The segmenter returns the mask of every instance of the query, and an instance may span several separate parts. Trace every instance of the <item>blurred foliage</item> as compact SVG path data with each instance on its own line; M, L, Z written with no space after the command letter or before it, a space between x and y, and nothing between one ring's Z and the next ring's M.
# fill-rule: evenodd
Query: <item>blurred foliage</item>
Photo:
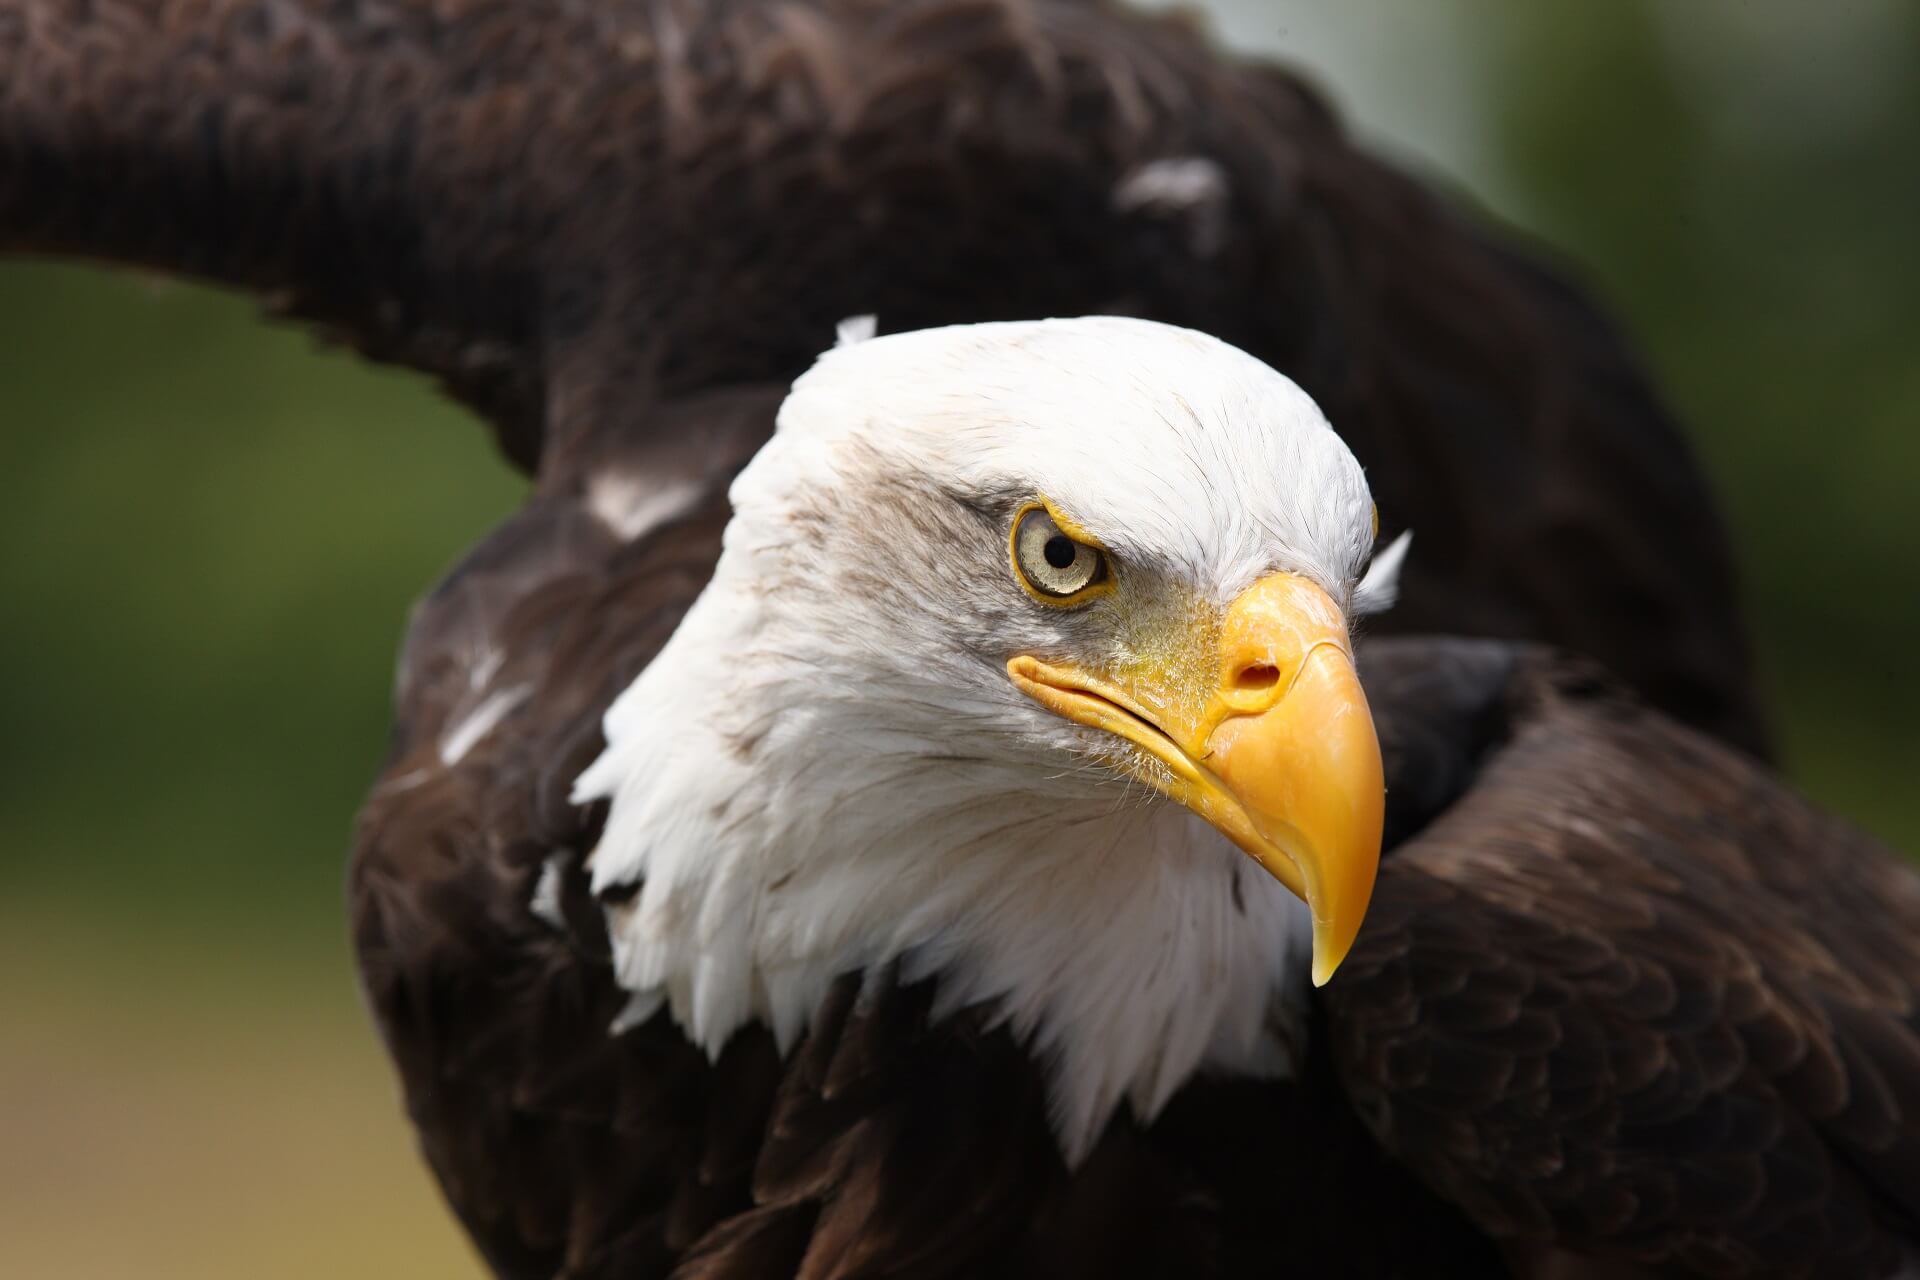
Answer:
M103 910L127 904L159 918L189 908L206 924L262 916L269 930L315 914L337 930L349 822L384 750L389 678L408 603L468 544L515 504L522 486L491 453L481 428L417 378L316 354L307 335L259 323L249 303L203 290L63 266L11 263L0 269L0 467L8 492L0 516L0 668L9 674L0 691L0 888L74 889Z
M389 1066L359 1006L344 922L344 858L352 815L384 752L390 673L408 602L517 500L524 487L490 452L480 427L417 378L316 354L307 335L261 324L245 300L79 267L0 264L0 829L0 1128L0 1275L172 1279L353 1276L473 1277L479 1270L414 1152Z
M0 1274L17 1280L332 1280L342 1277L473 1280L481 1270L421 1165L399 1107L391 1071L368 1028L345 970L309 973L311 948L275 946L258 936L244 953L71 912L31 911L0 902L0 969L10 976L0 1024Z
M1623 319L1697 440L1731 522L1789 772L1816 797L1910 853L1920 854L1920 680L1909 665L1920 630L1920 517L1912 496L1920 471L1920 107L1920 6L1889 0L1831 6L1715 1L1526 7L1477 0L1465 8L1481 17L1478 82L1497 88L1486 142L1512 215L1570 258Z
M54 1202L99 1218L168 1225L170 1274L338 1274L465 1274L470 1266L413 1163L376 1043L352 1010L341 888L350 819L383 751L390 669L409 601L524 492L470 420L419 379L315 352L307 336L260 323L244 300L79 266L0 262L0 909L0 963L40 985L0 1004L0 1151L0 1185L0 1231L42 1275L71 1235ZM1905 666L1920 631L1920 526L1911 499L1920 453L1920 14L1909 0L1628 2L1523 7L1504 0L1435 0L1412 19L1403 0L1221 0L1223 30L1305 64L1365 133L1552 246L1616 309L1694 433L1731 519L1791 773L1817 797L1906 849L1920 852L1920 686ZM61 1274L141 1274L142 1237L94 1233L90 1265ZM224 1119L235 1126L181 1168L151 1156ZM272 1128L283 1096L311 1123Z

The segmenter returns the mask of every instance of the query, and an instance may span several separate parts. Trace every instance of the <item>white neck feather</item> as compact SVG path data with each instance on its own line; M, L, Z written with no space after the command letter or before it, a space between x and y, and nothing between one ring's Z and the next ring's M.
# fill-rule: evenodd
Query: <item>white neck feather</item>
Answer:
M1305 1002L1310 923L1305 907L1196 817L1143 789L1090 768L1064 778L971 744L965 729L916 733L870 719L873 707L927 706L908 689L881 699L809 664L741 657L740 627L753 624L735 595L709 590L657 660L612 708L607 751L579 781L577 797L614 801L605 835L591 862L595 891L640 882L639 894L608 912L618 978L646 1014L664 1002L687 1035L713 1055L747 1021L768 1023L784 1050L796 1039L836 976L898 962L906 979L937 979L937 1015L980 1004L1007 1022L1048 1074L1055 1132L1069 1161L1083 1157L1123 1098L1144 1121L1200 1069L1273 1077L1288 1072ZM770 719L744 708L784 708ZM858 689L838 702L822 691Z

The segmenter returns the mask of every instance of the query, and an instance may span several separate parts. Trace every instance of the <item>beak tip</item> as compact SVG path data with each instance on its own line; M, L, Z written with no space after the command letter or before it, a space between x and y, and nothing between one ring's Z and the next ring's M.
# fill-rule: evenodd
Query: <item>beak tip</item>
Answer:
M1340 958L1329 956L1316 947L1312 962L1312 984L1316 989L1324 987L1330 980L1340 965Z
M1359 933L1359 920L1354 920L1343 928L1335 923L1315 920L1312 944L1312 983L1315 988L1325 987L1350 955ZM1365 897L1361 899L1363 911Z

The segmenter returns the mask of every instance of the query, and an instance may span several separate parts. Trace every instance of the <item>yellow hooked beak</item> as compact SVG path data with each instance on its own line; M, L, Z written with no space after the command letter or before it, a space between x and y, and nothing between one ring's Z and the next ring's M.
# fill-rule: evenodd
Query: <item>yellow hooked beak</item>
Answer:
M1324 985L1348 953L1366 912L1380 855L1385 795L1381 754L1367 702L1356 675L1344 617L1325 591L1297 576L1277 573L1254 584L1228 606L1207 672L1170 671L1153 665L1121 674L1097 674L1020 655L1007 664L1017 687L1060 716L1122 736L1166 767L1142 772L1145 779L1207 820L1309 905L1314 920L1313 982Z

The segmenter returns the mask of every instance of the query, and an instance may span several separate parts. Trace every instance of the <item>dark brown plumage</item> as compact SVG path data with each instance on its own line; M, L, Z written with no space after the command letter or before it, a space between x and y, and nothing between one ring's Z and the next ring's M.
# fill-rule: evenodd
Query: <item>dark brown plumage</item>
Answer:
M1607 323L1560 280L1346 140L1326 107L1291 76L1222 58L1181 21L1130 16L1092 0L740 0L533 6L490 0L329 4L316 0L0 0L0 246L134 261L255 289L280 313L314 321L371 356L431 371L490 420L504 449L552 494L577 489L597 450L615 447L669 481L675 464L646 451L685 445L662 428L685 397L763 384L769 407L848 314L876 312L888 332L967 320L1113 312L1140 314L1214 333L1286 372L1319 402L1370 471L1388 530L1418 529L1423 567L1385 628L1535 638L1597 656L1660 707L1755 752L1767 747L1724 536L1688 449ZM1184 206L1152 202L1127 182L1153 161L1196 157L1218 165L1219 188Z
M1337 1072L1368 1126L1425 1181L1499 1238L1635 1260L1679 1275L1887 1275L1920 1232L1920 878L1868 838L1807 806L1755 763L1647 711L1586 665L1493 646L1390 641L1374 651L1376 688L1389 708L1416 707L1413 733L1385 714L1391 778L1412 778L1415 799L1460 793L1389 855L1359 944L1324 995ZM1478 756L1462 786L1463 756Z
M204 0L0 0L0 245L142 263L248 287L369 354L431 371L486 417L537 491L419 606L403 653L392 756L361 817L351 884L364 980L430 1163L490 1263L506 1276L1330 1275L1545 1273L1580 1254L1611 1268L1719 1274L1882 1275L1920 1226L1920 1058L1914 880L1865 841L1811 812L1745 754L1767 750L1723 534L1687 448L1607 324L1557 277L1347 142L1323 105L1291 77L1222 59L1184 25L1078 0L879 0L561 5ZM1418 568L1382 629L1538 640L1603 662L1625 689L1544 650L1452 641L1376 641L1362 658L1388 752L1392 842L1362 941L1320 1004L1304 1076L1289 1086L1197 1079L1147 1128L1118 1121L1081 1170L1060 1164L1023 1048L970 1015L929 1026L925 986L842 984L790 1061L749 1031L711 1065L662 1017L617 1040L605 1032L622 1003L579 865L602 816L567 804L608 703L660 647L709 575L726 519L724 483L764 439L784 388L847 314L872 310L889 330L960 320L1113 310L1210 330L1289 373L1319 401L1367 466L1389 526L1419 529ZM680 516L632 541L592 510L589 481L613 467L700 495ZM1221 181L1184 204L1141 197L1142 166L1198 156ZM532 691L467 751L447 751L447 734L482 698L488 679ZM556 850L572 856L559 930L526 909L540 866Z

